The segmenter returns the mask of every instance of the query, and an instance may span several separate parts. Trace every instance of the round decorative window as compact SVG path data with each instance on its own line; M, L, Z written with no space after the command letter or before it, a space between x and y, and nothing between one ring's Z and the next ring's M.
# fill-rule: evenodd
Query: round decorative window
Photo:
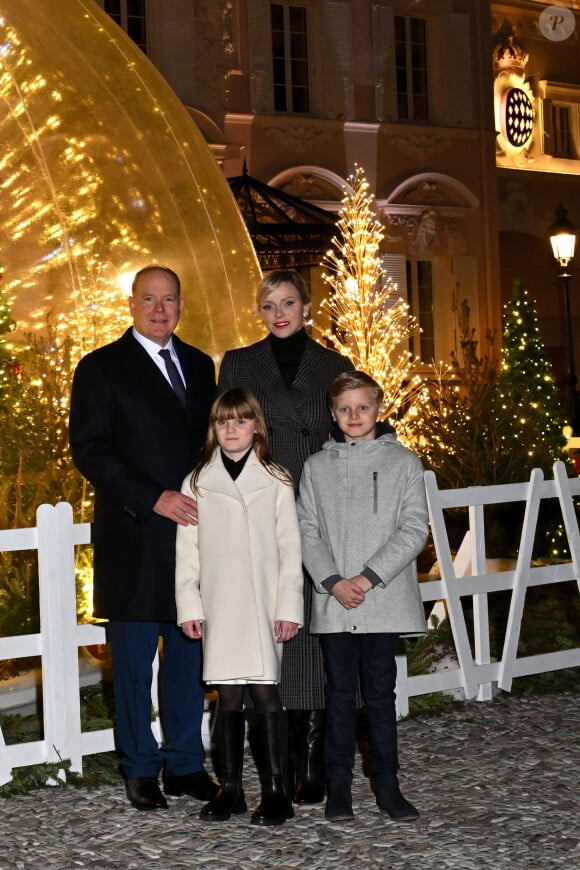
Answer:
M527 145L532 135L534 115L533 105L531 100L525 91L517 87L512 87L505 90L501 98L501 121L502 133L507 142L515 149L521 149Z

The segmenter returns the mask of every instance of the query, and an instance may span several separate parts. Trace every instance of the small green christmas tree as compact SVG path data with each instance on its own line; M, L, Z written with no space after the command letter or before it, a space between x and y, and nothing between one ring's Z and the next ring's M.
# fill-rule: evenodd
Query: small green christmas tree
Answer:
M513 452L518 457L518 465L515 470L520 480L527 480L532 468L540 468L545 472L550 472L554 461L565 459L563 430L564 422L551 365L545 356L536 310L521 279L516 279L513 286L513 296L504 308L504 318L501 367L496 389L494 415L498 418L503 417L505 425L501 434L502 449Z
M494 334L486 335L487 351L480 353L474 331L469 325L469 308L464 300L456 309L461 352L452 356L452 370L444 372L430 392L430 410L425 416L422 428L423 438L417 448L426 466L434 471L441 488L447 488L527 482L533 468L540 468L550 478L553 461L568 459L564 451L563 421L551 367L545 357L534 307L521 282L514 283L514 296L505 308L502 355L499 361L494 348ZM487 556L515 555L519 544L523 505L491 506L486 509ZM542 505L535 549L535 555L563 555L559 544L561 519L559 511L548 505ZM456 516L452 536L454 543L458 544L465 530L465 518Z

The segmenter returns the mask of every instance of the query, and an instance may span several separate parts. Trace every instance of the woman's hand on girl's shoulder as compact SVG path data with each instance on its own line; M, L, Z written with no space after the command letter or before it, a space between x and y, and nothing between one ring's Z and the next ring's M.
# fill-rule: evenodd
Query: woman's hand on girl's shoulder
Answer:
M283 620L279 620L275 622L275 634L277 643L282 643L292 639L298 634L299 629L299 625L296 623Z

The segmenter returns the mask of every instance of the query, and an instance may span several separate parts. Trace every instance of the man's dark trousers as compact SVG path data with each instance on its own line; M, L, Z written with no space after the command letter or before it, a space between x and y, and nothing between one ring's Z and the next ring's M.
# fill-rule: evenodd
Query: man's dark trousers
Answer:
M185 637L175 623L146 621L123 622L111 621L108 626L108 638L111 645L116 708L117 744L122 755L121 768L126 778L157 777L165 764L165 773L170 776L179 776L201 770L204 764L205 755L201 736L201 727L204 705L204 689L201 680L201 640L193 641ZM160 661L160 701L165 746L159 748L150 728L152 668L160 636L163 644ZM179 735L179 744L174 738Z

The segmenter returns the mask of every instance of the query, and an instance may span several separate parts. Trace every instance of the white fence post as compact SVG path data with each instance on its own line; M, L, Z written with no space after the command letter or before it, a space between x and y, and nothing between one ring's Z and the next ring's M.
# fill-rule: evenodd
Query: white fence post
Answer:
M44 726L45 759L52 762L63 760L67 757L67 702L72 702L65 688L65 676L66 660L70 658L70 648L65 649L62 620L63 604L63 588L61 584L61 545L55 507L42 504L37 511L39 591L42 659L43 716Z
M408 678L407 663L407 655L396 655L396 684L395 688L396 708L396 712L397 718L406 718L409 714Z
M68 650L63 667L62 695L59 699L65 706L65 721L68 755L72 771L82 773L82 756L80 692L79 669L79 652L77 616L73 511L71 505L63 502L56 505L58 536L60 547L59 578L62 591L61 608L62 644L63 650Z
M456 646L457 653L462 673L464 693L467 698L474 698L478 689L465 621L452 558L435 475L432 471L426 471L425 476L425 484L433 538L438 558L442 583L445 591L448 613Z
M0 785L4 785L6 783L11 781L12 777L12 769L8 758L8 754L3 734L0 727Z
M486 664L490 662L489 617L488 598L487 593L473 594L474 651L476 664ZM471 553L471 566L472 574L486 574L486 556L484 514L483 505L469 505L469 518ZM483 701L492 700L492 683L479 684L477 700Z
M514 577L512 593L501 662L499 672L498 687L506 691L510 691L513 677L518 645L526 591L529 582L531 561L540 503L540 486L543 481L543 472L539 469L533 469L531 477L520 542L517 564Z
M580 593L580 534L573 501L572 496L570 480L567 476L565 465L561 462L554 463L554 475L564 523L573 564L574 568L574 574L578 584L579 591Z

